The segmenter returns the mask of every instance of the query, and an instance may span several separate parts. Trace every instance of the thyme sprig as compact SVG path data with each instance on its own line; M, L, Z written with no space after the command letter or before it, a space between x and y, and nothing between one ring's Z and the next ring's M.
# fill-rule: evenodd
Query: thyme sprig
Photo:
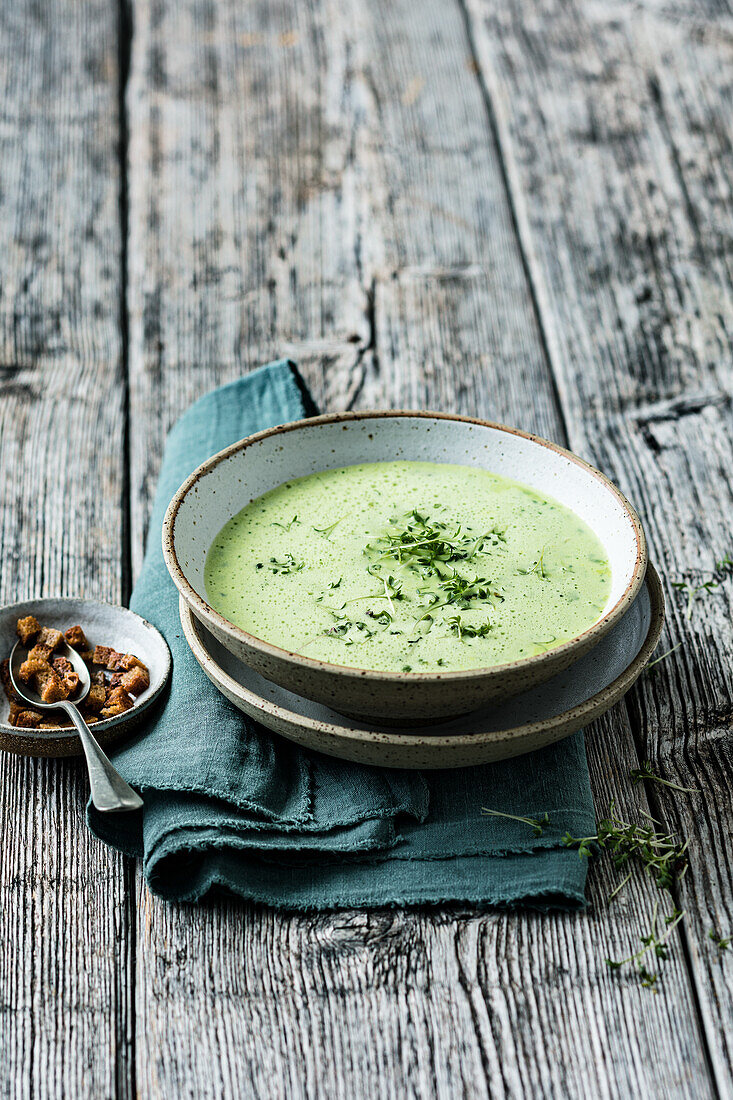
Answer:
M630 778L635 785L642 781L647 780L656 782L671 789L686 793L699 793L696 788L685 787L674 782L663 778L655 773L650 761L645 760L640 768L630 770Z
M633 863L640 863L644 871L650 874L662 892L671 893L675 884L681 880L687 868L687 841L680 841L674 836L656 828L660 824L648 814L643 814L649 823L629 823L619 817L612 802L606 817L600 821L595 836L575 837L566 831L560 843L566 848L577 848L580 858L590 858L598 850L607 850L615 867L621 869L629 868L624 878L608 897L609 902L616 897L633 875ZM616 971L629 964L634 964L642 987L655 988L658 976L649 970L644 961L651 951L656 959L665 960L668 956L668 942L672 933L684 919L685 913L673 903L671 913L664 917L664 929L660 927L660 905L658 899L654 906L649 932L641 938L641 949L620 960L606 958L606 965ZM505 818L524 823L531 827L535 837L541 836L550 819L546 812L540 820L481 807L484 815ZM731 943L711 931L710 938L725 951Z
M727 938L722 937L716 929L711 928L708 933L709 938L712 940L721 952L729 949L731 944L731 938L725 937Z
M716 560L714 570L707 571L699 570L690 570L680 578L671 582L672 587L676 589L685 600L685 616L687 620L691 619L695 604L706 595L719 588L724 580L733 575L733 559L727 551L720 559Z
M595 844L600 848L608 851L617 870L624 867L633 859L638 859L644 868L654 879L661 889L670 890L676 881L682 878L687 868L686 852L689 841L679 842L675 836L659 831L653 827L659 824L655 819L644 813L651 824L631 823L624 821L616 815L614 802L609 806L608 816L599 822L597 835L577 839L568 832L561 839L561 844L566 847L577 847L580 856L590 856L593 851L591 845Z
M650 930L647 935L641 937L642 948L638 951L621 960L605 959L607 966L613 970L617 970L630 963L636 964L642 986L650 988L655 986L657 981L657 975L649 971L640 961L651 951L657 959L666 960L669 955L668 940L674 930L684 918L685 912L675 908L671 914L665 918L666 929L660 936L659 922L659 902L655 901Z
M526 824L532 827L534 836L538 837L542 836L544 829L550 822L549 816L546 812L541 818L537 819L502 812L484 807L482 807L482 815L497 817L515 821Z
M305 564L304 560L296 560L291 553L287 553L283 560L279 560L274 557L271 557L267 567L275 574L279 574L286 575L299 572L304 568ZM258 568L262 568L262 563L258 563Z
M656 674L656 667L663 661L680 648L682 643L679 643L659 656L648 662L644 669L644 675L650 677Z

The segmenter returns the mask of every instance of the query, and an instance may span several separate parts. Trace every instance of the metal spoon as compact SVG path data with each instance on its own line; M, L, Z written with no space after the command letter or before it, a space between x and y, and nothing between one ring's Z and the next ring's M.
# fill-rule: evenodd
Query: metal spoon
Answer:
M10 677L15 690L22 700L36 711L64 710L71 719L78 732L86 758L93 804L100 812L117 812L140 809L144 802L117 772L94 737L79 710L77 704L82 702L89 692L91 681L89 670L80 655L66 644L55 651L55 655L65 657L70 661L79 677L79 685L73 699L60 700L51 704L44 703L39 694L22 682L19 673L20 666L26 658L27 649L18 641L13 648L10 659Z

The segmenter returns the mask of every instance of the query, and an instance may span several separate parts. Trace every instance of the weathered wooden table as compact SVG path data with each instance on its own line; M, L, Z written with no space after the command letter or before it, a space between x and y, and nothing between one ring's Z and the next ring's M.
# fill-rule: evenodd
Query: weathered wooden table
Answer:
M295 357L324 409L395 405L455 410L510 422L567 444L611 475L640 507L670 603L664 647L681 646L619 708L587 732L597 809L614 799L634 819L645 809L690 840L690 867L676 898L688 915L654 993L603 961L635 950L647 928L657 889L639 875L611 906L605 899L619 877L603 859L591 869L589 913L573 916L443 910L290 917L233 902L176 908L150 896L136 867L95 842L83 824L86 778L80 764L2 757L0 1092L7 1097L553 1097L719 1097L732 1095L733 951L719 952L708 933L732 931L733 581L697 595L689 616L673 581L732 552L733 14L724 0L135 0L131 10L111 0L15 0L0 7L0 376L2 601L57 592L126 601L140 560L163 438L175 416L198 394L275 356ZM696 796L629 783L629 770L646 758L667 778L700 789Z

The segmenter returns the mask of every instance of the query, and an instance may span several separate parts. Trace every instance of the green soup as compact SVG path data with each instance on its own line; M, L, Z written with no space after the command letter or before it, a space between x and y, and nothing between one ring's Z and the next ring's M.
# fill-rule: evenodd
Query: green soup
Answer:
M600 540L571 510L521 484L476 468L419 462L383 462L332 469L288 482L250 503L221 529L209 552L204 573L210 604L231 622L271 644L324 661L363 669L420 672L486 667L541 653L580 634L602 615L610 589L610 568Z

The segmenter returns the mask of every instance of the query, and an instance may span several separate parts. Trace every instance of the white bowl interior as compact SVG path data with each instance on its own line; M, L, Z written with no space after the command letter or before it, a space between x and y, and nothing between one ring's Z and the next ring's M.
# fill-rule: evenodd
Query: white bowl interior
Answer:
M174 528L175 552L182 571L195 592L206 601L204 568L207 552L222 526L251 501L288 480L326 469L361 463L394 460L442 462L483 468L523 483L569 507L594 530L604 547L612 570L611 588L604 613L619 601L632 579L638 552L635 528L620 499L604 481L568 457L522 436L496 428L449 419L422 417L378 417L319 423L271 435L219 462L197 481L180 504Z

